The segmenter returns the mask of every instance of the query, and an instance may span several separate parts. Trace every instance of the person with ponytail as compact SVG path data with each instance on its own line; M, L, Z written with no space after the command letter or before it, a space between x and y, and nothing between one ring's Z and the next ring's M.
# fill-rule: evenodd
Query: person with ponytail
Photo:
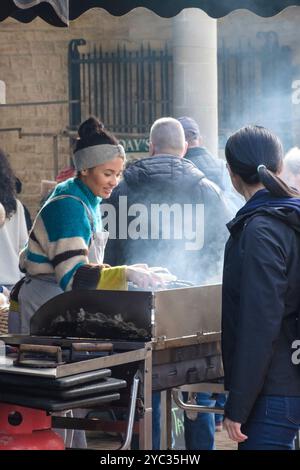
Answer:
M109 234L102 229L100 210L99 206L102 198L108 198L119 181L126 159L124 149L113 136L106 131L102 123L92 116L81 124L73 158L77 175L57 185L49 198L48 198L34 221L27 245L20 255L20 267L26 275L24 281L16 285L11 297L12 311L9 321L10 332L28 334L31 317L39 307L51 298L63 292L78 289L99 289L126 290L128 280L144 288L152 288L164 283L161 276L153 272L146 266L121 266L111 267L103 264L104 249ZM15 317L19 309L20 315Z
M0 201L2 212L0 208L0 285L5 286L9 291L14 284L23 276L19 269L19 253L27 241L28 235L23 205L17 198L16 190L15 186L16 182L16 177L13 171L8 158L4 151L0 148Z
M293 350L291 338L297 339L297 326L300 304L300 194L285 184L278 176L282 169L283 149L280 140L267 129L257 126L248 126L239 130L229 138L225 150L227 164L234 188L245 198L246 203L228 225L230 236L225 249L223 280L222 317L222 349L225 377L225 388L229 393L225 409L224 426L227 430L230 438L239 443L239 450L288 450L294 448L294 441L300 426L300 373L292 359Z

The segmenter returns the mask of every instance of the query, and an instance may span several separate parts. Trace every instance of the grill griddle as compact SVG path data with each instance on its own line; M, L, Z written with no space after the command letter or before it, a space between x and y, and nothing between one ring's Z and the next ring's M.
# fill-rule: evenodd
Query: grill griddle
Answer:
M104 394L110 392L116 391L121 388L125 388L127 384L125 380L111 378L107 378L99 382L94 382L90 384L85 384L78 386L69 388L57 389L38 388L36 387L22 385L22 396L31 397L38 397L37 399L46 397L52 399L68 400L91 396ZM2 385L1 388L1 392L15 394L16 390L15 386Z
M120 399L120 394L118 393L105 394L105 395L93 397L64 400L50 399L42 397L30 397L25 395L9 393L4 392L0 391L0 402L11 403L15 405L23 406L37 409L41 409L49 411L62 411L67 409L84 408L101 405L112 401L116 401Z
M0 389L3 389L3 386L16 386L40 388L46 388L49 392L52 390L64 390L72 387L76 387L83 384L86 384L101 380L111 376L111 369L100 369L102 370L93 371L60 378L37 377L18 374L14 374L0 373Z
M153 296L151 292L104 291L90 290L76 290L58 295L41 306L31 319L30 324L30 334L40 336L76 337L89 338L140 340L146 340L151 339L151 313L153 305ZM89 314L89 319L82 322L78 321L80 317L79 312L82 309ZM104 314L108 321L102 324L95 321L97 313ZM120 328L112 324L116 318L121 318L127 328ZM144 334L137 334L136 330L141 330ZM66 316L68 321L59 321L60 317L63 320Z

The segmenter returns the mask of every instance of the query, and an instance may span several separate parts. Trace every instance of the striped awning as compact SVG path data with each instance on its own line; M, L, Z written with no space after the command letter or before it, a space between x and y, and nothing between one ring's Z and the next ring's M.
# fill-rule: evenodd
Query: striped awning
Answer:
M237 9L247 9L261 16L272 16L277 14L284 9L290 6L300 5L300 0L0 0L0 21L10 16L15 18L23 22L29 22L38 16L49 23L58 26L67 26L70 20L74 20L86 11L92 8L103 8L113 15L119 16L127 13L133 9L139 7L144 7L151 10L160 16L165 17L171 17L176 15L185 8L198 8L204 11L213 18L220 18Z

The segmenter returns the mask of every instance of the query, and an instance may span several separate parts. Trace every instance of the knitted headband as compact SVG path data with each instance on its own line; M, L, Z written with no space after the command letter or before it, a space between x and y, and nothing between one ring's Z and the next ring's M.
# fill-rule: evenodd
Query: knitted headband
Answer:
M124 160L125 162L126 158L125 151L122 145L101 144L88 147L79 150L74 153L73 158L74 165L76 170L80 171L84 169L88 169L104 163L108 161L112 160L118 156Z

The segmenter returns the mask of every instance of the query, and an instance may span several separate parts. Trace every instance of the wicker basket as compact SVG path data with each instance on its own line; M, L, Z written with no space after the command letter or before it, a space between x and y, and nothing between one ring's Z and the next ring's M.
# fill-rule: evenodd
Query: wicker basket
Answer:
M3 335L8 333L8 318L9 306L7 305L5 306L0 307L0 335Z

